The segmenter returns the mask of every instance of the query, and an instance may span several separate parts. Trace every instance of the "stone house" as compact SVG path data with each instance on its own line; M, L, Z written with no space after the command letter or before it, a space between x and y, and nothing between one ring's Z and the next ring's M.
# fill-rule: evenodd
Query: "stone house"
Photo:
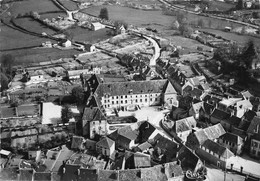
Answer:
M229 149L236 155L238 154L239 155L241 154L243 145L244 145L244 143L243 139L239 136L235 134L227 132L227 133L223 134L225 135L220 136L217 142L221 145Z
M115 141L114 141L107 137L102 138L99 142L96 143L96 151L101 154L108 157L112 157L110 156L114 153L115 149Z

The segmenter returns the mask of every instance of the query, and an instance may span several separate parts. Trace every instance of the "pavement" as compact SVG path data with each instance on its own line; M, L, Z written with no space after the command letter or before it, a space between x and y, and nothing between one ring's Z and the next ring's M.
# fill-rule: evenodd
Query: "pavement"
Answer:
M152 66L156 66L156 61L160 56L160 48L158 44L154 39L147 36L145 36L143 37L147 39L151 42L152 42L154 49L154 54L150 61L150 64L148 65Z
M227 172L226 171L226 176L224 176L224 171L220 170L221 169L212 168L211 166L207 166L207 173L206 180L204 181L223 181L221 180L230 181L244 181L245 179L246 178L240 175ZM225 177L227 178L224 178Z

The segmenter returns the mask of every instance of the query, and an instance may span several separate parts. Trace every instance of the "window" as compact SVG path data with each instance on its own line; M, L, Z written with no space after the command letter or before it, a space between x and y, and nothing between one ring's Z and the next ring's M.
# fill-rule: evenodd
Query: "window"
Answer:
M140 99L140 102L142 102L142 99Z
M106 100L104 100L104 103L106 103Z
M112 96L112 99L114 99L114 96Z
M125 95L125 98L127 98L127 95Z
M155 102L156 101L159 99L155 98Z
M116 101L116 104L118 104L118 101Z
M144 96L147 97L147 95Z
M112 101L112 104L114 104L114 101Z
M147 102L147 99L145 99L145 102Z
M121 99L121 104L123 104L123 101Z
M120 97L123 98L123 96Z
M116 96L116 99L118 99L118 96Z
M135 101L137 104L138 100L138 99L136 99Z
M150 101L152 101L152 98L150 98Z
M127 103L127 100L125 100L125 103Z
M136 99L138 97L136 94Z

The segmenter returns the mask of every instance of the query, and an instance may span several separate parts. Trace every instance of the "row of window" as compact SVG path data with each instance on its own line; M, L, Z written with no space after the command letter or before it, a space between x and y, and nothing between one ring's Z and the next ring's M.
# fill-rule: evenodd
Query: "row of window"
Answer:
M128 100L122 101L124 100L118 101L119 100L115 101L111 101L112 106L113 105L116 104L119 104L119 101L121 104L125 104L123 103L127 104L128 102ZM136 103L140 102L141 104L143 101L143 99L138 99L140 100L137 99L135 99L131 101L131 103L135 102ZM151 98L150 97L150 101L154 101L152 100L157 101L158 101L158 98L153 98L155 99ZM108 100L104 100L104 103L109 103L110 101ZM148 99L146 98L145 97L144 102L148 102Z
M133 98L136 97L134 98L143 97L148 97L148 95L147 94L143 95L142 94L140 95L134 95L136 96L132 95L128 95L127 97L127 95L123 96L124 95L120 96L111 96L111 99L117 99L122 98L120 99L127 98L129 96L131 97L129 98ZM157 94L150 94L150 97L153 96L157 97L159 95ZM106 97L105 95L105 98L109 98L108 94Z

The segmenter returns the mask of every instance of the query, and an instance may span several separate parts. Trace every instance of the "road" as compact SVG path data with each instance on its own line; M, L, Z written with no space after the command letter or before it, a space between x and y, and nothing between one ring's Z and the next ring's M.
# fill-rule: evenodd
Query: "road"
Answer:
M207 168L207 173L206 180L204 181L220 181L224 180L224 173L223 171L219 169L213 168L210 166L206 166ZM227 173L226 174L226 181L244 181L245 179L244 177L237 174Z
M153 45L154 49L154 53L152 58L150 60L150 66L156 66L156 62L157 60L160 56L160 47L158 43L152 38L147 36L142 36L145 38L150 41Z

